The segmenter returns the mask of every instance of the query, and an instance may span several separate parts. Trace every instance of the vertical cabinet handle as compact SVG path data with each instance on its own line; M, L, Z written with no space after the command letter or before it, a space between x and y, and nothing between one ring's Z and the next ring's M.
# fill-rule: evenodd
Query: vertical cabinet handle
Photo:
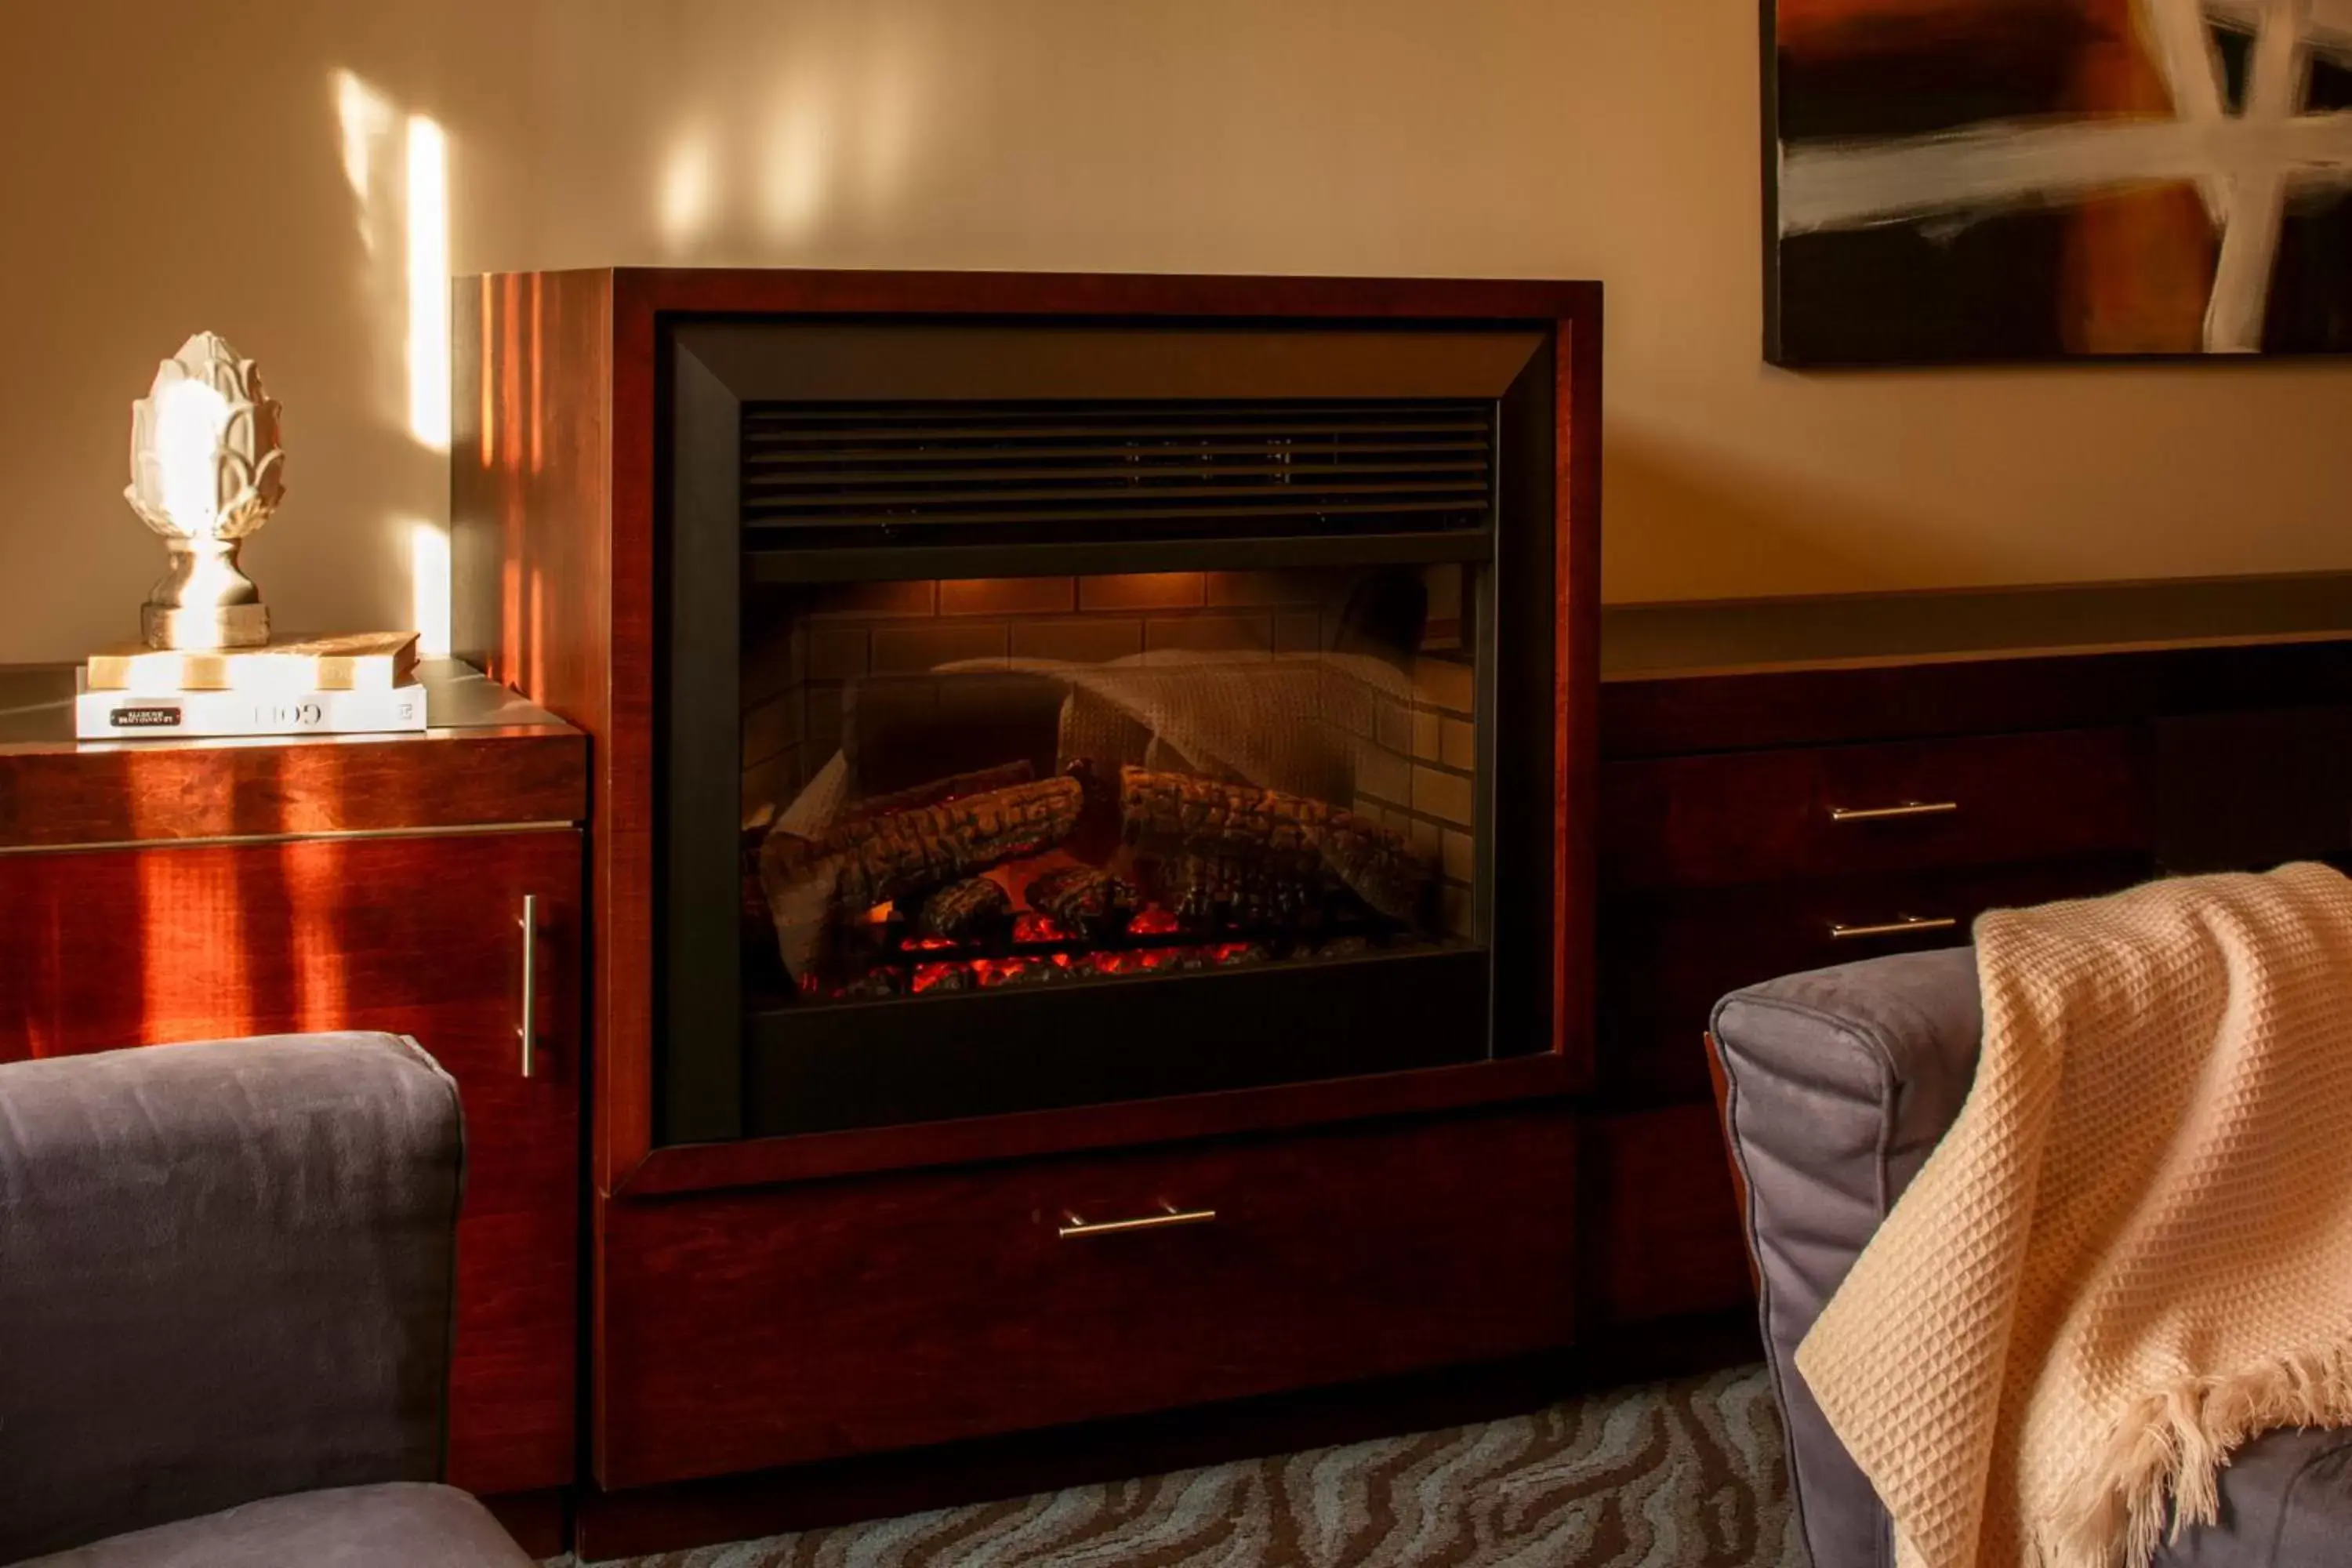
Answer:
M534 1078L537 1070L535 1033L537 1006L536 953L537 942L536 895L525 894L519 923L521 931L522 950L520 1018L519 1026L520 1075L527 1079Z

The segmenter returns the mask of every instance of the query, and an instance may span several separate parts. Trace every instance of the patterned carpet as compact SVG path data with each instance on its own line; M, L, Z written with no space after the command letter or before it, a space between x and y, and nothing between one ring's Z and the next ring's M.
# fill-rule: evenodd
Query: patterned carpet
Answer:
M631 1568L1803 1568L1787 1498L1780 1426L1762 1370L1752 1366L1700 1378L1609 1392L1508 1420L1034 1497L629 1561Z

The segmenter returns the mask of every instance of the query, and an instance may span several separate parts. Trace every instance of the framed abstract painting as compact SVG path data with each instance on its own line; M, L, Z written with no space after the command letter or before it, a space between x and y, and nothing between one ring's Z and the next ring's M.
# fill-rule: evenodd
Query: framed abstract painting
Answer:
M2352 353L2352 0L1765 0L1766 355L1779 365L1920 364L2154 355Z

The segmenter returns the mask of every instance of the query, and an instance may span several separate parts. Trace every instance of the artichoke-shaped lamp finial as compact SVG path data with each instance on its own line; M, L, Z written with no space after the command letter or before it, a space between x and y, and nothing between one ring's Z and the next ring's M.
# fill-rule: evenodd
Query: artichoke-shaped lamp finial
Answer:
M257 366L214 332L191 335L174 357L161 363L148 396L133 403L130 483L124 494L136 513L166 542L171 564L142 608L142 629L146 645L161 649L257 646L268 640L268 615L257 588L236 565L241 541L265 524L284 496L278 404L266 397Z

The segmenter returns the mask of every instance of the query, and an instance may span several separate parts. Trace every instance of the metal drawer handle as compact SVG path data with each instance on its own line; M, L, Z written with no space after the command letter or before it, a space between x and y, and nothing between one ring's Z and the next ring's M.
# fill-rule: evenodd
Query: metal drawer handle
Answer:
M536 955L536 896L526 894L523 899L522 911L518 922L521 931L522 957L520 1018L518 1030L520 1045L520 1076L529 1080L536 1076L535 1025L537 1007Z
M1215 1221L1219 1215L1214 1209L1180 1210L1170 1205L1160 1214L1118 1220L1089 1223L1075 1212L1065 1213L1065 1223L1058 1227L1057 1236L1065 1240L1208 1224Z
M1958 801L1937 801L1934 802L1906 802L1889 806L1861 808L1832 806L1829 808L1830 819L1838 823L1889 820L1949 814L1958 811Z
M1829 935L1836 941L1930 932L1953 929L1958 924L1957 918L1902 916L1891 922L1854 925L1832 921L1829 925Z

